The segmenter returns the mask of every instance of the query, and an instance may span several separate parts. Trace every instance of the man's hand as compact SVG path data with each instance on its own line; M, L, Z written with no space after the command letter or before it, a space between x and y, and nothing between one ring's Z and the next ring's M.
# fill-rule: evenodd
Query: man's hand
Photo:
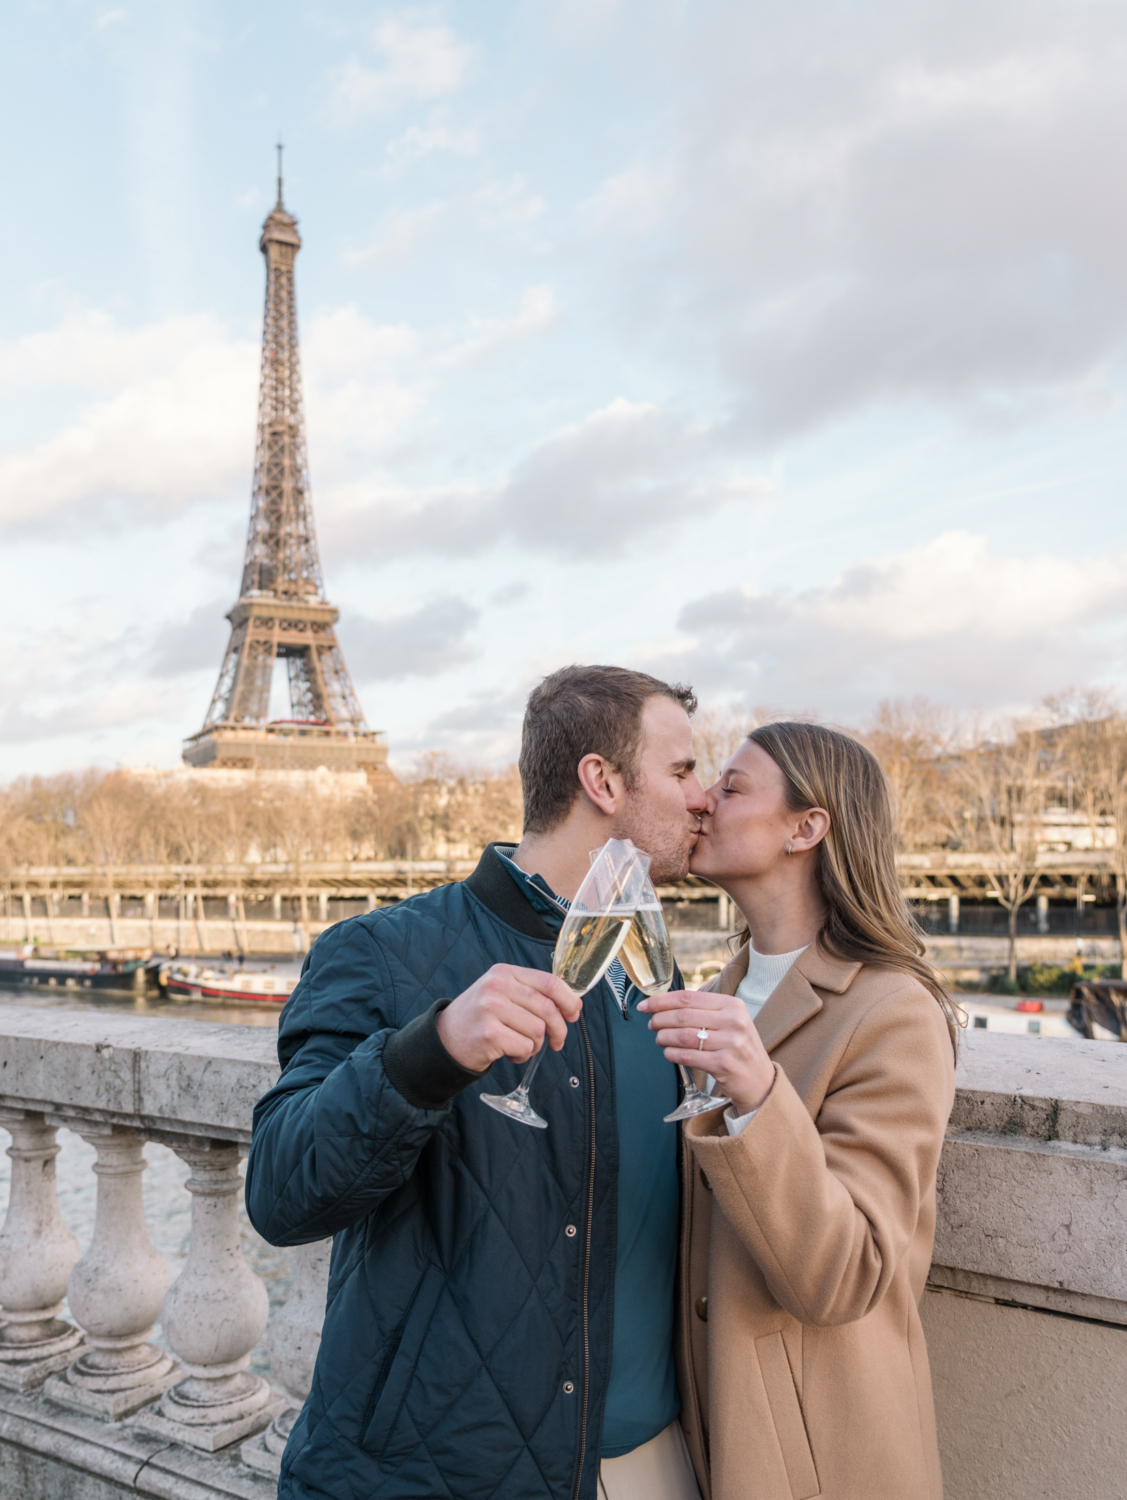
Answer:
M678 991L651 997L637 1005L639 1010L651 1013L649 1025L669 1062L701 1070L713 1076L723 1093L732 1101L738 1116L762 1106L774 1082L775 1068L742 999L713 992ZM703 1043L697 1034L702 1030L709 1032Z
M547 1034L548 1045L557 1052L565 1044L567 1023L577 1021L582 1008L582 999L558 978L547 972L498 963L440 1012L437 1023L438 1035L445 1049L462 1066L473 1072L483 1072L502 1056L518 1064L530 1060Z

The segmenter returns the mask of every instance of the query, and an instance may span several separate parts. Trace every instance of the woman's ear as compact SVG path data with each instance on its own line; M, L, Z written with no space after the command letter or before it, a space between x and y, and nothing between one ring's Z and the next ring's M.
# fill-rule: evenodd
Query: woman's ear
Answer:
M791 840L789 852L800 853L814 848L824 839L830 828L830 818L826 809L814 808L805 811L797 825Z
M584 757L578 764L577 773L581 789L600 812L612 817L621 807L621 781L617 773L608 761L600 755L593 753Z

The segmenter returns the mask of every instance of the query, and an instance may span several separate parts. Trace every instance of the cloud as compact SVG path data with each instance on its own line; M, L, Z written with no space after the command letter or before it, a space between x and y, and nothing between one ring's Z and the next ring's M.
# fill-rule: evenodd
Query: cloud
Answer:
M413 677L436 677L473 659L477 652L467 638L480 620L480 612L461 598L438 597L408 612L381 619L369 619L351 612L342 628L342 643L350 668L359 682L395 681Z
M409 11L381 22L371 34L371 46L380 62L374 68L352 56L330 74L327 109L331 123L341 129L373 115L388 115L408 105L433 101L460 88L474 55L474 49L443 23L428 21Z
M65 318L59 325L0 346L0 390L16 395L43 392L52 399L54 429L38 441L17 441L0 450L0 523L23 531L53 528L64 515L92 524L122 505L158 521L199 501L249 491L254 449L258 345L235 337L211 316L179 317L125 329L103 312L89 312ZM303 348L308 420L315 457L331 465L335 450L379 446L421 407L424 390L397 377L400 366L418 361L421 340L406 324L379 325L348 305L316 312L310 320Z
M95 736L103 732L127 728L134 731L143 724L163 721L174 724L184 722L185 702L181 684L171 681L156 684L122 667L120 660L109 671L105 662L91 663L91 671L83 676L69 669L75 665L73 660L61 665L48 682L0 682L0 745L17 745L76 736ZM96 672L97 687L89 685Z
M480 148L480 137L476 131L468 128L455 128L436 119L426 126L412 125L387 145L386 154L388 161L387 171L394 173L411 163L439 151L447 151L459 156L474 156Z
M551 288L547 286L531 287L523 294L518 311L512 317L495 320L479 320L478 326L469 337L440 352L433 361L438 369L450 369L476 364L554 326L560 320L561 312Z
M307 372L315 378L324 380L357 375L387 374L401 359L418 353L420 342L417 332L408 324L378 324L369 319L352 303L341 307L317 309L303 335L303 363Z
M659 28L640 57L634 43L643 7L622 5L620 43L647 71L661 119L633 160L617 166L588 204L591 237L617 258L617 288L637 324L719 366L750 437L774 441L879 403L921 402L954 409L976 421L1021 420L1063 403L1105 400L1127 347L1127 215L1106 184L1107 144L1127 133L1127 12L1105 0L1085 6L1014 8L997 0L954 0L940 12L926 6L884 6L865 14L822 0L794 11L757 0L722 0Z
M1127 638L1127 616L1121 584L1127 554L1108 554L1076 559L1044 553L1021 557L992 554L985 537L952 531L903 552L858 560L825 585L805 590L782 588L764 593L728 588L686 604L677 623L693 644L662 661L662 670L688 676L700 690L736 694L747 704L774 702L791 709L816 703L822 713L855 713L885 697L922 694L953 705L1002 707L1033 701L1068 684L1094 682L1121 669Z
M78 398L70 414L47 439L10 447L0 455L0 523L27 529L51 526L61 513L91 515L107 502L130 501L161 517L199 498L216 496L249 479L252 452L257 349L247 341L234 340L211 316L177 317L134 330L120 328L106 314L92 313L66 319L59 327L0 346L0 387L9 391L56 390Z
M534 446L504 481L491 488L464 486L414 492L389 487L376 499L368 487L358 486L334 508L327 533L333 546L347 547L351 555L376 546L386 555L416 552L455 556L473 555L507 541L528 550L581 562L619 557L681 523L700 520L731 504L760 500L773 492L769 479L748 476L727 451L722 434L690 422L666 408L617 400Z
M230 629L225 615L231 604L238 580L232 579L231 598L213 600L195 607L186 619L163 624L147 640L149 670L154 677L177 677L182 674L208 668L218 673Z
M492 236L518 233L544 213L546 205L542 197L530 191L523 176L518 173L504 179L493 179L470 192L413 205L396 207L387 213L366 245L348 249L343 257L346 267L386 270L402 264L418 254L423 246L443 236L444 245L457 232L474 231Z
M412 735L400 735L397 739L398 754L405 756L437 749L450 752L459 763L494 767L514 763L519 752L522 719L528 695L537 676L522 674L520 680L505 688L477 690L460 703L439 713Z

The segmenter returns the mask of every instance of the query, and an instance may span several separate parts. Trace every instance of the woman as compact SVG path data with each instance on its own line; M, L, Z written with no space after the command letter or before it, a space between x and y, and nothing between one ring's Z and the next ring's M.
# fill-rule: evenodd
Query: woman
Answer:
M918 1311L932 1253L938 1159L953 1098L956 1011L922 956L924 946L905 906L895 870L893 821L884 776L869 751L845 735L814 725L781 722L754 730L711 789L692 869L730 894L747 922L742 947L707 990L654 997L644 1004L668 1060L705 1070L732 1104L686 1124L681 1289L682 1419L704 1496L720 1500L940 1500L942 1492L928 1362Z

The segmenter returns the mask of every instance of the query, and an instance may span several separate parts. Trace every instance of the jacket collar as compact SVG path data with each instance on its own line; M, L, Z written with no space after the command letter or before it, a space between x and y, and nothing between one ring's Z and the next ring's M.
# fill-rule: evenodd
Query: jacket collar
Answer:
M837 994L845 993L862 966L859 962L842 959L830 954L817 941L803 951L758 1013L755 1023L768 1053L823 1008L823 1001L819 991ZM747 949L745 944L733 957L719 978L718 991L733 996L749 967Z
M557 934L535 909L519 884L504 867L495 843L490 843L485 849L475 869L465 882L470 891L500 920L525 936L555 944Z

